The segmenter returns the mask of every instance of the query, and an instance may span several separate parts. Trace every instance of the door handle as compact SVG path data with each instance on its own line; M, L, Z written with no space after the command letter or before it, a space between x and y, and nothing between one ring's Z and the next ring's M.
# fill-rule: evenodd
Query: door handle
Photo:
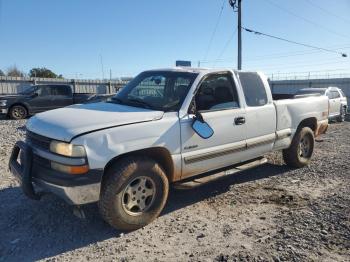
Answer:
M245 124L245 117L238 117L234 119L234 123L237 125L241 125Z

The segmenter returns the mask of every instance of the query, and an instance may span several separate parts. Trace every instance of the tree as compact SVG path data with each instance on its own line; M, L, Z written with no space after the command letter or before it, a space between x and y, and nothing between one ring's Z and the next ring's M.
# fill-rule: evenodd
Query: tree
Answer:
M16 77L23 77L24 75L24 73L18 69L16 65L13 66L8 68L7 71L7 76Z
M51 78L63 78L62 75L56 75L55 73L48 69L44 67L42 68L34 68L30 70L29 75L31 77Z
M5 76L4 72L0 69L0 76Z

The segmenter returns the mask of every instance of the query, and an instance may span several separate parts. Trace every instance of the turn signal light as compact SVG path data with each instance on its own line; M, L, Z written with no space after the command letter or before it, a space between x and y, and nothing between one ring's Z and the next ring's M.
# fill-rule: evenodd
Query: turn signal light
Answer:
M84 174L88 172L89 171L89 167L88 165L78 166L69 166L61 164L55 162L51 162L51 168L57 171L69 174L76 175Z

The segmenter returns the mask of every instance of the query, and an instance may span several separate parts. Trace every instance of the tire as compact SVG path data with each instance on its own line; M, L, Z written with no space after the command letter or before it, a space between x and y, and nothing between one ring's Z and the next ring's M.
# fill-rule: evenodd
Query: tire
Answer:
M15 120L24 119L28 116L28 114L27 110L24 106L20 105L16 105L12 107L11 108L9 114L10 118Z
M289 148L284 150L283 151L283 158L285 162L288 166L296 168L300 168L306 166L310 163L314 148L314 134L312 130L308 127L304 127L299 129L295 135Z
M346 109L343 107L341 107L340 110L340 114L337 118L337 120L336 118L337 122L344 122L345 120L346 113Z
M158 217L165 205L168 196L169 186L168 180L166 174L157 162L149 158L143 157L128 157L116 163L107 170L106 177L102 184L99 204L99 210L104 220L116 229L129 231L140 228L148 224Z

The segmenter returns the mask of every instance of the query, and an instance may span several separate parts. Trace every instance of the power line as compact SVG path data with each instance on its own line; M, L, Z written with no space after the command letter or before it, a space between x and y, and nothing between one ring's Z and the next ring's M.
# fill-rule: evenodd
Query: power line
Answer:
M333 62L345 63L349 63L350 65L350 61L344 60L340 60L339 58L327 59L328 58L324 59L312 60L308 59L306 60L304 59L292 62L286 62L284 63L280 61L281 62L273 63L268 63L270 64L263 63L264 67L270 67L289 66L306 65L318 64ZM256 64L249 64L252 66L263 65L260 63Z
M272 55L259 57L251 59L246 59L246 61L255 61L266 60L275 59L279 59L287 57L292 57L296 56L316 54L316 53L323 52L323 50L314 50L312 51L306 51L292 52L286 53L279 55ZM334 50L340 50L347 49L349 48L338 48ZM350 47L349 45L348 47Z
M339 54L343 57L347 57L347 54L333 50L324 48L311 45L298 42L290 40L275 36L267 34L257 31L243 27L241 28L250 33L253 33L257 35L261 35L272 38L290 43L307 47L319 50L324 50L322 51L329 52Z
M260 70L262 69L267 70L265 69L272 70L277 69L281 70L285 69L294 68L308 67L315 66L320 66L334 64L340 64L349 63L349 61L341 60L343 61L336 60L332 59L334 60L327 60L323 62L310 63L306 63L309 61L299 61L295 63L289 63L265 65L253 65L253 66L248 64L247 68L251 70L255 70L256 69ZM233 61L226 63L230 66L233 66Z
M306 0L308 3L314 7L315 7L320 10L327 14L337 18L346 22L346 23L350 23L350 20L349 20L334 13L316 4L310 0Z
M234 37L237 31L237 27L235 31L234 29L234 32L233 32L228 40L219 54L218 58L217 58L215 62L214 60L214 67L216 62L216 61L220 60L223 55L227 49Z
M304 64L295 64L292 66L286 66L282 65L278 66L279 65L267 66L263 66L257 67L259 66L251 67L250 68L254 69L261 68L273 70L274 69L278 69L280 70L293 68L310 67L317 66L321 66L335 64L339 65L339 64L343 63L347 63L347 61L335 61L331 62L320 63Z
M265 0L268 2L272 5L285 12L293 16L303 20L304 21L317 27L329 32L342 37L348 38L350 37L339 33L324 26L309 19L299 15L281 6L270 0Z
M325 52L322 50L315 50L311 51L301 50L300 51L288 52L277 53L267 54L262 56L258 56L254 58L249 59L245 59L245 61L256 61L265 60L278 59L287 57L304 55L313 54L321 52ZM226 58L222 59L222 54L223 54L225 50L233 39L235 32L234 32L228 40L218 58L213 60L201 60L198 62L203 63L221 63L230 62L234 59L232 58ZM338 47L334 50L338 50L349 49L350 45L341 46L339 45L332 45L334 46L329 46L326 48Z
M343 71L349 69L347 68L339 68L337 69L323 70L319 70L303 71L286 72L279 72L279 74L290 75L296 74L311 73L328 72L345 72ZM275 73L275 71L270 71L272 72L266 71L269 73Z
M220 10L219 15L217 20L213 31L207 48L204 58L204 60L206 60L212 44L214 38L218 28L219 23L220 23L224 7L225 1L227 0L223 0L223 2Z

